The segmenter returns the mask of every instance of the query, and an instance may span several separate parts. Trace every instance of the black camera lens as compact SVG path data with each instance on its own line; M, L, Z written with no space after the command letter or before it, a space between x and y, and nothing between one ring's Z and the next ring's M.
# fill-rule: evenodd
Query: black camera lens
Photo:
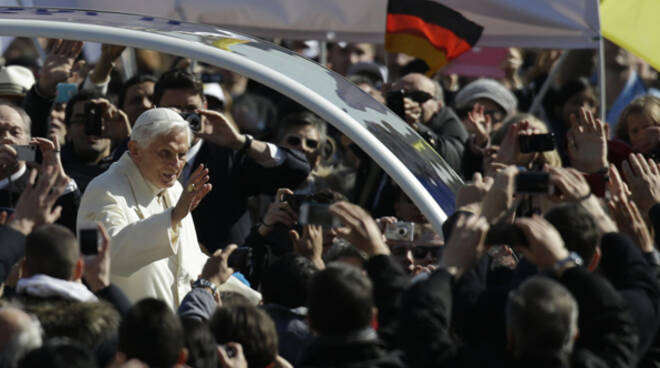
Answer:
M192 112L184 112L180 114L183 118L185 120L188 122L190 127L192 131L199 132L201 129L201 117L199 114Z

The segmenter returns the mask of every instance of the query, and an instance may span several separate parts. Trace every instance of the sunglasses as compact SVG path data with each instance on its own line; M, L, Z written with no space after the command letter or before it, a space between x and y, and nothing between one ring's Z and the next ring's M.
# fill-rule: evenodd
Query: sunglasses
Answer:
M439 249L439 247L431 246L413 246L402 245L398 246L395 246L391 251L394 256L401 257L405 257L408 251L411 250L414 259L421 259L426 258L430 253L432 257L436 257Z
M310 149L314 149L318 148L319 144L318 140L306 138L302 138L297 136L287 136L286 141L289 145L294 146L301 146L304 140L304 145Z
M403 92L403 96L404 98L408 98L420 104L424 103L430 99L434 98L432 94L422 91L392 91L387 93L388 96L394 96L395 94L399 94Z

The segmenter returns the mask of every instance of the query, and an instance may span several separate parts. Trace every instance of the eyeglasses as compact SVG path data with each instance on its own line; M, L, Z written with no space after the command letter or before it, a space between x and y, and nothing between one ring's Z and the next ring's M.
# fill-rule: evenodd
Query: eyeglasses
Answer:
M422 104L429 100L434 98L434 96L426 92L422 91L405 91L401 90L403 91L391 91L386 94L389 96L391 96L396 93L400 93L403 92L403 96L404 98L408 98L420 104Z
M413 258L418 259L422 259L428 257L429 253L432 257L436 257L438 253L439 247L435 246L425 246L417 245L419 246L403 245L399 245L392 248L391 252L394 256L401 257L405 257L408 251L412 251Z
M318 140L306 138L302 138L298 136L292 136L294 135L286 137L286 141L287 143L292 146L301 146L304 141L304 144L307 148L314 149L318 148L319 144Z

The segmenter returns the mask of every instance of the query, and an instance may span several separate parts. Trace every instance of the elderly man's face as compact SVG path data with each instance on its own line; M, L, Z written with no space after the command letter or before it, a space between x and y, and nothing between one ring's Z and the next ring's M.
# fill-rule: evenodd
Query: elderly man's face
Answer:
M24 145L28 144L30 139L25 128L25 126L20 114L10 107L5 105L0 105L0 143L5 144L13 144Z
M141 147L136 141L129 141L129 150L136 165L144 177L151 183L157 187L163 189L173 186L176 182L178 177L181 173L186 162L186 155L189 148L189 139L188 134L184 131L171 131L171 132L157 136L145 147Z

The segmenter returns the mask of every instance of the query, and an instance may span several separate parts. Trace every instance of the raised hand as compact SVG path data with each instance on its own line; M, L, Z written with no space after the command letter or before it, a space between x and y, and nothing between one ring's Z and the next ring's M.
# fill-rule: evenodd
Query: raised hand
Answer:
M642 154L630 154L628 161L623 162L622 167L625 177L628 183L633 200L645 218L647 218L650 208L655 204L660 202L660 171L657 164L652 159L646 160Z
M341 220L345 227L337 229L339 236L349 241L352 245L366 253L369 256L382 255L389 255L390 251L384 240L381 232L378 226L374 220L365 210L358 206L347 202L337 202L330 206L331 213Z
M31 144L37 144L42 153L43 160L41 166L43 168L49 166L55 167L57 171L57 175L62 178L68 183L70 179L66 174L60 159L60 146L58 141L55 136L51 136L50 139L36 137L32 139Z
M518 123L514 123L510 125L504 138L501 143L495 159L495 162L507 165L516 165L520 160L521 155L520 150L519 136L526 133L529 129L529 122L524 120Z
M72 76L74 63L81 51L84 43L81 41L56 39L49 42L49 50L42 69L37 85L40 91L48 96L55 96L57 83L65 82Z
M640 212L635 203L626 199L614 195L608 202L608 206L612 215L616 222L620 232L626 234L632 238L640 248L644 252L648 253L653 251L654 247L652 238L644 220Z
M573 168L567 168L551 167L546 164L546 168L550 173L550 181L558 189L556 194L550 197L550 199L556 202L561 201L568 201L573 202L587 199L591 193L589 185L584 177L580 172Z
M223 115L215 111L202 109L195 111L203 116L201 130L196 135L203 139L222 147L230 148L235 150L240 149L245 141L245 137L241 135L237 128Z
M106 99L101 98L99 99L90 100L90 102L101 106L102 110L103 125L102 130L103 130L102 137L118 140L124 139L130 137L131 129L129 119L126 113L116 107Z
M173 225L178 223L182 220L192 211L196 208L201 201L212 189L212 185L208 182L210 178L209 175L209 170L201 163L198 168L191 174L189 179L185 186L183 191L176 205L173 209L171 215Z
M322 259L323 247L323 232L321 226L313 225L306 225L303 229L303 235L301 237L296 230L290 230L289 234L293 243L294 251L300 255L309 259L313 262L318 269L322 269L325 267Z
M490 189L484 197L482 204L482 215L487 219L489 223L495 223L499 221L513 205L513 198L515 190L515 178L518 173L517 167L513 166L508 166L498 171L495 177L494 182Z
M237 248L237 244L231 244L223 249L217 249L212 256L208 258L203 268L200 276L218 286L222 285L230 278L234 271L227 263L230 255Z
M101 48L101 54L99 59L94 68L94 70L90 76L91 82L99 84L107 81L114 66L117 60L125 50L126 46L103 44Z
M58 176L56 167L52 166L45 166L42 170L39 179L35 184L37 174L37 170L32 170L29 175L28 184L21 195L16 205L13 217L9 222L9 226L27 235L35 228L43 224L53 223L60 217L62 209L60 206L53 208L55 203L66 187L67 179Z
M476 103L473 107L472 111L468 112L468 119L465 120L465 125L468 132L475 136L474 141L478 147L483 147L487 145L492 128L492 124L490 115L484 115L484 106L480 104Z
M607 131L606 124L595 118L591 112L584 108L580 108L579 117L571 114L571 127L567 133L568 153L572 166L583 172L590 173L594 173L600 170L608 167L607 154Z
M569 251L565 247L564 242L557 230L547 221L541 217L536 216L529 218L521 218L516 220L516 225L520 227L525 234L530 247L518 247L518 250L524 254L525 258L543 270L551 270L557 261L564 259L569 255Z
M487 220L483 217L473 216L468 217L461 215L458 219L451 234L452 234L446 246L440 263L440 267L445 267L447 271L456 276L460 276L467 269L477 262L485 250L484 243L489 227Z
M294 193L289 189L285 188L281 188L277 190L274 201L269 206L261 224L258 229L259 233L263 236L265 236L272 231L273 227L278 223L282 224L288 227L292 227L296 224L298 216L288 202L284 201L284 195L288 194L293 195Z
M476 172L473 176L472 182L464 184L459 190L456 197L456 208L460 208L469 204L481 202L493 185L493 178L489 177L483 178L480 172Z

